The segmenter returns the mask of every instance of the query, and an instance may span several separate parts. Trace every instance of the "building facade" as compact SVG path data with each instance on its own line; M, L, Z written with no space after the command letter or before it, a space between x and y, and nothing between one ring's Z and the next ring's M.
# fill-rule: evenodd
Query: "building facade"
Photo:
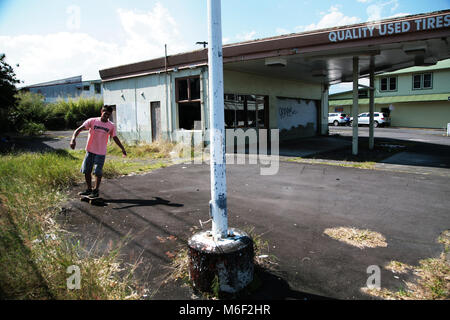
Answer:
M391 126L400 127L425 128L432 128L445 129L450 121L450 59L436 62L436 65L427 67L411 67L393 72L380 74L375 77L375 111L388 113L391 118ZM330 95L329 100L329 112L342 112L352 115L352 92L344 92ZM361 113L369 111L368 89L359 89L359 112Z
M436 12L386 19L375 24L365 23L280 36L226 45L222 49L224 76L224 109L226 129L231 129L237 132L267 129L278 129L280 142L328 133L328 114L331 107L349 111L349 104L344 103L346 96L336 97L343 99L337 104L328 101L328 89L330 85L353 80L357 87L358 78L389 71L396 80L381 80L386 92L380 92L378 99L388 99L386 103L377 107L401 113L403 107L397 103L408 94L400 93L401 69L434 64L438 61L450 58L450 10ZM208 49L203 49L105 69L99 71L103 84L104 103L115 106L114 120L117 124L119 134L128 142L150 142L160 138L176 141L196 135L204 137L209 126L208 77ZM429 75L416 76L417 87L423 92L428 91ZM432 96L443 94L436 84ZM391 89L398 85L399 94L393 94ZM360 100L361 112L365 111L364 101ZM420 69L414 69L413 74L421 74ZM435 75L432 81L437 82L440 75Z
M118 131L126 141L139 142L151 142L160 137L174 141L178 141L192 134L202 135L209 127L208 86L208 70L207 66L184 69L104 82L104 104L114 105L116 109L114 117L117 124ZM224 74L225 109L225 129L241 129L245 131L249 129L280 129L280 140L288 140L320 134L320 119L323 97L323 87L319 84L309 84L305 82L275 78L225 69Z
M46 103L52 103L57 101L60 99L66 100L81 97L103 99L103 89L101 80L82 81L82 75L43 83L23 87L21 90L24 90L43 95Z

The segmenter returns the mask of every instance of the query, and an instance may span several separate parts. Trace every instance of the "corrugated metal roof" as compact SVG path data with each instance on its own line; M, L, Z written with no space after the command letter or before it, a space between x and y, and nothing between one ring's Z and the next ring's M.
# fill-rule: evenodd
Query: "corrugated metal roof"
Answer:
M439 101L448 101L450 97L450 91L449 93L439 94L412 95L404 96L399 96L381 97L375 98L375 104L386 104L390 103L411 102L416 102ZM345 99L343 100L329 100L329 106L338 106L353 105L353 99ZM369 104L369 98L365 98L363 99L359 99L359 104L362 105Z

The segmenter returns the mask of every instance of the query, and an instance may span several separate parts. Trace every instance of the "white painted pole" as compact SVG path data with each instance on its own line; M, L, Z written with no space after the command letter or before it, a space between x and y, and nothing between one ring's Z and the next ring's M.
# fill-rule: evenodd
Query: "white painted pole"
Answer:
M210 212L212 219L212 234L215 239L228 238L228 232L227 202L226 181L225 148L224 109L223 61L222 52L221 2L221 0L208 0L208 39L209 45L208 49L209 85L210 119L210 151L211 191Z
M369 102L369 110L370 114L369 123L369 149L372 150L374 149L374 95L375 91L374 89L375 83L374 78L375 64L374 66L375 61L375 57L372 55L370 59L370 74L369 79L370 77Z
M352 155L358 155L358 101L359 97L358 92L359 86L358 81L359 83L359 59L356 55L353 59L353 105L352 109L353 119L353 126L352 149Z

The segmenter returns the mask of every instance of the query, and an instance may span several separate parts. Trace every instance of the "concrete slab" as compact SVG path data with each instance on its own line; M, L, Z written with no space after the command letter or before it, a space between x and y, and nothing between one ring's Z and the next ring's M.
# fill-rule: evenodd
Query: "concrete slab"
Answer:
M304 157L323 152L326 152L351 146L351 142L346 140L332 137L325 137L319 136L317 137L304 138L291 141L285 142L280 143L280 147L279 154L282 156L300 157Z
M437 257L444 248L435 241L441 232L449 228L450 186L446 177L421 175L320 165L281 162L278 175L261 177L259 165L229 165L227 169L229 226L245 230L251 228L268 241L270 254L276 255L279 264L275 272L263 274L263 287L252 297L263 299L313 299L323 297L343 299L372 299L360 291L368 279L367 268L372 265L381 266L381 287L398 291L408 276L395 275L384 267L393 260L417 266L420 259ZM102 195L108 203L108 207L94 207L78 201L73 190L73 200L66 204L66 228L76 232L87 247L95 245L100 252L127 235L131 235L131 240L122 250L124 260L131 263L143 259L137 274L150 290L154 299L197 299L190 288L178 282L165 284L171 259L179 249L184 247L192 234L201 230L199 220L209 220L208 205L210 197L209 165L180 164L157 170L148 174L103 181ZM332 239L323 233L325 229L340 226L368 229L381 233L389 244L386 248L360 249Z
M418 152L400 152L380 162L383 163L403 165L414 166L431 167L446 168L450 168L450 155L442 154L434 154Z

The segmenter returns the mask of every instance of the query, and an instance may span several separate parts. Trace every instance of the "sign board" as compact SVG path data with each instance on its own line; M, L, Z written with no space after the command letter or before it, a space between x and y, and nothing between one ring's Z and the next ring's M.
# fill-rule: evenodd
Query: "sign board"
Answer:
M386 23L369 22L362 26L354 28L335 31L328 32L328 38L330 42L338 42L350 40L363 39L396 35L404 33L440 29L450 27L450 14L424 18L407 21L402 21Z

